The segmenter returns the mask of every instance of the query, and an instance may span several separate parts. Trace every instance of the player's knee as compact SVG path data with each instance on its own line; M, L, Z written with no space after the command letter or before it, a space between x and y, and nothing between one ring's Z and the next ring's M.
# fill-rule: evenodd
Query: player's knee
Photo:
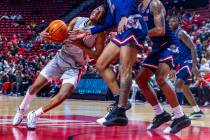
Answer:
M140 75L142 76L137 77L136 82L138 84L139 88L143 89L144 88L147 86L148 86L148 80L149 82L148 78L144 77L146 76Z
M164 76L162 75L160 75L156 77L156 81L157 83L160 87L166 83L166 80Z
M29 89L29 93L33 95L37 93L37 91L39 91L41 85L37 84L33 84Z
M68 98L70 96L74 89L74 87L69 85L69 87L67 88L63 87L65 88L60 89L59 93L57 94L62 98Z
M69 97L69 93L67 92L63 93L65 92L61 93L59 93L58 96L59 100L63 100L68 98Z
M175 92L181 92L182 90L182 85L181 84L177 82L176 84L175 82Z
M96 65L97 70L100 72L102 72L105 68L105 67L101 62L97 62Z

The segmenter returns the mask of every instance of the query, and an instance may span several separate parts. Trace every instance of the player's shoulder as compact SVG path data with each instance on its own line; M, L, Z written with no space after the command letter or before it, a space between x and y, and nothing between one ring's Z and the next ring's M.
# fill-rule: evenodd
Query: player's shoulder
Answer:
M151 9L153 7L161 7L162 6L162 2L159 0L152 0L150 5Z
M155 11L159 13L163 10L165 9L161 1L159 0L152 0L150 4L150 7L151 11L155 12Z
M182 35L186 35L187 33L183 28L179 28L177 32L179 36L180 35L181 36Z
M183 29L181 27L178 31L178 33L177 33L179 38L181 39L185 38L189 38L190 37L188 33L186 33L188 32Z
M77 20L81 21L85 20L89 20L89 18L87 17L77 17Z

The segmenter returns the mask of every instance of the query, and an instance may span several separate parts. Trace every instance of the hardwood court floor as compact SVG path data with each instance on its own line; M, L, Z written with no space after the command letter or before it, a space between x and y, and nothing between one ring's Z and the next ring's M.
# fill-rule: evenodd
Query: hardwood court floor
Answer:
M96 119L102 116L106 113L106 106L110 104L110 102L95 101L77 100L66 100L63 104L51 111L47 113L39 119L37 125L37 129L34 131L28 131L26 127L26 118L20 126L14 127L11 125L13 116L16 112L16 108L20 103L22 99L21 97L12 97L0 96L0 140L52 140L50 139L58 140L56 139L63 140L107 140L183 140L210 140L210 108L201 108L205 114L205 118L198 120L192 121L192 126L183 130L175 135L164 135L162 131L169 125L167 124L164 125L152 132L146 131L146 127L153 118L153 113L151 107L147 104L141 104L133 105L132 109L127 112L128 117L130 121L128 125L123 127L105 127L100 125L95 122ZM31 105L31 110L38 109L41 105L46 104L49 98L36 98ZM190 114L192 110L188 107L184 107L185 114ZM166 110L171 109L167 106L164 106Z

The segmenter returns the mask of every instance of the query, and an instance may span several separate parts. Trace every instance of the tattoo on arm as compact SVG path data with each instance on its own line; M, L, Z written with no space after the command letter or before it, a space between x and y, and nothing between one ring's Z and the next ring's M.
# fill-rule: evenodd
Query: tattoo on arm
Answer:
M165 15L164 8L161 3L160 3L157 1L153 1L151 4L151 11L154 17L154 20L155 28L154 28L150 30L149 31L149 36L159 36L164 35L165 31Z

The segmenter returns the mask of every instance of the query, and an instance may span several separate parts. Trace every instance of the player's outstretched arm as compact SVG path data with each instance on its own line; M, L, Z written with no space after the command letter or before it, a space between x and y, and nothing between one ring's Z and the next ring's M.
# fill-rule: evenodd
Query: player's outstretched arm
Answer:
M72 44L79 47L80 48L88 55L92 58L94 58L96 61L102 52L105 46L105 33L103 32L100 33L99 32L96 38L95 49L96 50L93 50L85 45L83 42L83 40L81 39L72 40L71 38L68 38L67 37L66 42L68 42Z

